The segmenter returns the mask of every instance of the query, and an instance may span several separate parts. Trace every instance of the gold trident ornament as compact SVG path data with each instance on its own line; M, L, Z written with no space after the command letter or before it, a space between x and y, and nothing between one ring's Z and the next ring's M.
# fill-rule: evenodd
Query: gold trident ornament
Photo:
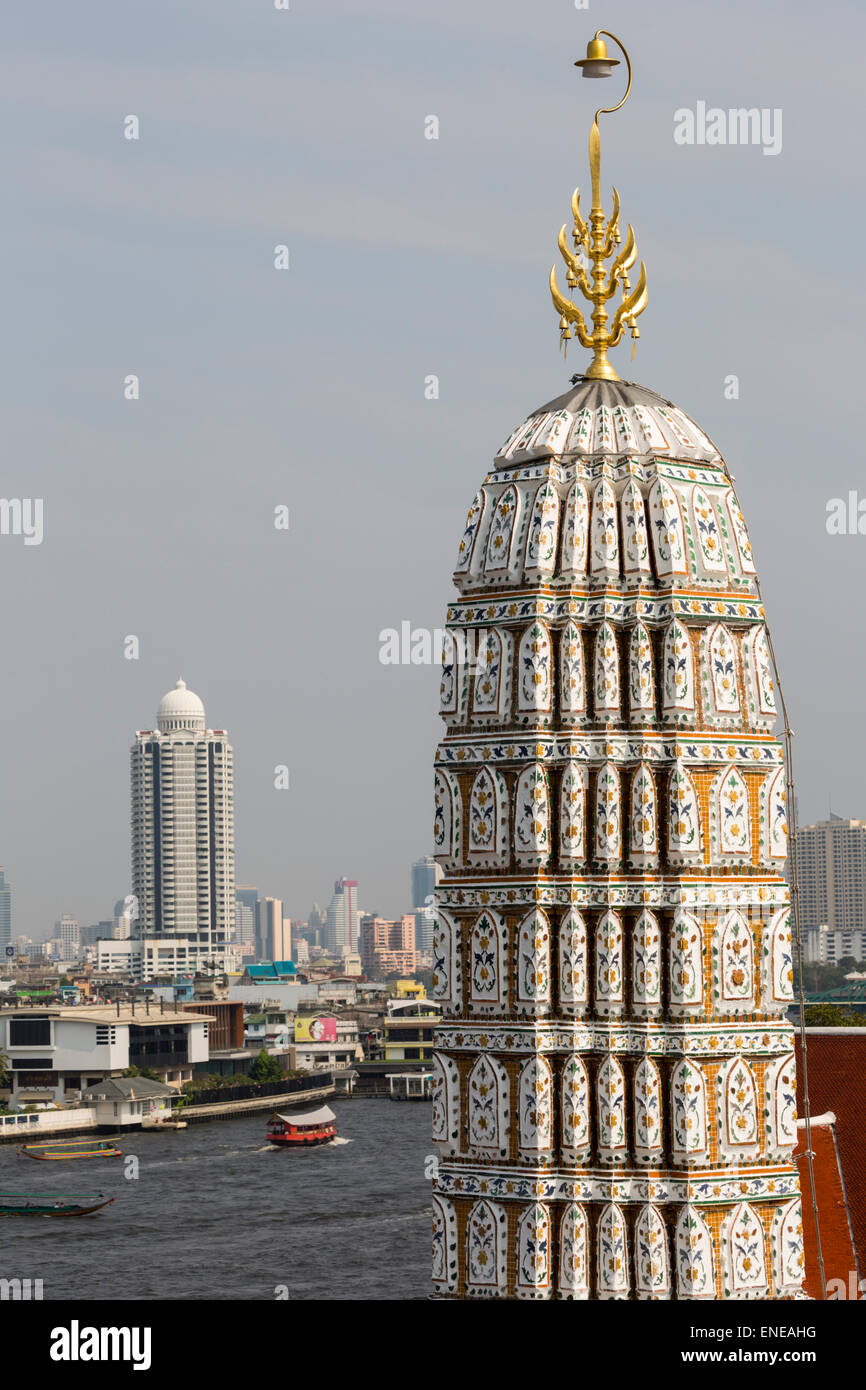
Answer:
M617 105L597 110L588 140L592 183L592 205L588 224L581 215L578 189L571 198L574 223L572 238L576 255L569 249L565 223L558 237L558 245L567 267L567 283L572 292L576 287L593 306L592 318L593 330L589 331L580 308L561 294L556 281L555 266L551 269L550 286L554 306L560 314L560 341L566 353L568 340L575 336L583 347L593 349L593 359L584 376L589 379L619 380L618 374L608 360L607 349L618 344L626 327L635 341L640 335L635 321L648 302L645 266L642 261L637 283L633 290L627 273L638 257L631 224L624 245L610 265L609 278L606 263L622 240L619 230L620 198L614 186L612 215L606 223L601 201L599 116L617 111L624 105L631 91L632 71L629 56L620 39L601 28L587 46L587 57L575 63L587 78L607 77L620 60L609 57L602 34L612 39L624 54L628 75L627 91ZM606 307L621 285L623 297L610 322ZM580 251L588 257L588 266L579 257Z

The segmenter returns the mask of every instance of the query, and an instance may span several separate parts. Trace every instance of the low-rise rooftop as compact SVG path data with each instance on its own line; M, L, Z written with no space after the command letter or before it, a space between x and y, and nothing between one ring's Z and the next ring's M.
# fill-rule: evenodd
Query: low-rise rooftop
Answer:
M145 1077L107 1077L86 1089L83 1093L84 1100L136 1101L154 1099L177 1095L171 1086Z
M117 1005L72 1005L6 1006L0 1007L0 1017L18 1016L23 1017L47 1017L57 1020L85 1021L100 1024L134 1024L138 1026L156 1026L175 1023L212 1022L212 1016L168 1008L161 1009L152 1007L149 1012L139 1004L135 1007L127 1003L121 1003L119 1011Z

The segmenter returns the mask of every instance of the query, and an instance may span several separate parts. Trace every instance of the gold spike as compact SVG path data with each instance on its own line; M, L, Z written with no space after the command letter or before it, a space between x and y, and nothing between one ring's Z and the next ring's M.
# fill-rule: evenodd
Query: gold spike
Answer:
M570 288L579 287L585 295L589 287L584 266L573 254L569 248L567 242L566 226L563 224L558 241L558 246L568 268L569 277L568 282Z
M642 262L637 285L632 289L627 271L638 260L634 232L629 223L625 244L612 261L614 248L623 242L619 227L621 204L619 192L614 186L611 217L607 220L601 205L601 155L599 117L619 109L626 101L631 89L632 70L629 55L619 39L608 31L598 30L596 41L603 33L618 45L625 58L629 78L625 94L616 106L599 109L590 132L589 148L592 190L592 206L588 221L581 215L578 189L573 190L572 203L574 219L573 241L575 249L584 248L590 264L586 268L570 250L565 227L561 231L557 244L567 268L568 286L578 290L592 306L592 330L588 328L579 308L561 295L556 282L555 268L551 271L550 286L553 302L561 316L560 329L564 347L563 323L572 326L581 345L593 350L593 358L585 374L587 378L617 380L618 375L607 358L607 349L619 343L625 326L629 328L635 341L639 335L635 321L648 302L645 267ZM605 306L621 289L622 299L611 320Z
M628 270L635 262L637 258L637 250L632 226L629 223L626 242L622 250L613 262L611 268L611 280L616 276L623 277L620 273Z
M625 324L636 318L644 309L648 301L648 296L645 265L642 261L639 278L634 290L624 299L614 315L609 336L609 345L614 346L620 341Z
M621 238L619 232L620 200L617 188L613 186L613 211L607 225L605 240L606 254L610 255L614 245L620 244Z
M553 302L562 317L569 324L573 324L577 338L583 347L588 348L592 347L592 339L588 331L581 311L578 306L563 297L557 285L554 265L550 273L550 288Z
M581 245L588 249L589 245L589 235L587 226L580 212L579 197L579 189L575 188L572 197L572 209L574 220L574 227L573 236L576 247Z

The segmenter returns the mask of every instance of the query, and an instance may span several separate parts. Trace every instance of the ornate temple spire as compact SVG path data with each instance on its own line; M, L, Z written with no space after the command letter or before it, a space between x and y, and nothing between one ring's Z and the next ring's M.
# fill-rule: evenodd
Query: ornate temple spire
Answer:
M575 197L575 248L559 237L570 281L592 305L591 328L551 281L564 332L594 352L585 376L523 418L496 454L472 500L459 544L444 644L440 708L445 727L434 774L434 852L443 874L436 888L432 991L440 1006L432 1067L433 1136L440 1156L433 1187L433 1278L437 1296L450 1299L771 1300L800 1298L805 1257L797 1164L796 1065L790 1010L795 966L787 867L789 786L779 740L770 640L748 531L726 462L698 424L668 399L633 382L619 382L606 354L647 303L644 270L632 290L626 275L637 259L631 227L618 250L618 195L609 221L601 209L599 111L591 133L592 207L585 223ZM615 64L598 34L582 67L605 76Z
M582 216L577 188L572 197L574 254L569 247L564 223L557 243L567 267L567 284L571 290L578 289L592 306L592 331L588 329L581 308L562 295L556 281L555 266L551 269L550 287L554 305L560 314L561 344L566 352L568 340L575 336L583 347L593 350L593 359L585 375L589 379L619 380L618 374L607 359L607 349L618 344L626 327L635 341L640 335L635 321L649 300L643 261L637 283L632 290L628 271L638 258L633 230L629 224L625 244L614 258L614 249L623 242L619 229L620 200L617 188L613 188L613 209L610 219L606 221L601 199L601 155L599 115L613 113L625 104L631 91L632 74L630 60L623 43L608 31L599 30L587 46L587 57L576 63L585 78L606 78L620 61L609 57L602 33L613 39L623 53L628 71L627 91L617 105L597 110L588 140L592 183L592 204L588 224ZM610 317L606 307L621 287L623 298Z

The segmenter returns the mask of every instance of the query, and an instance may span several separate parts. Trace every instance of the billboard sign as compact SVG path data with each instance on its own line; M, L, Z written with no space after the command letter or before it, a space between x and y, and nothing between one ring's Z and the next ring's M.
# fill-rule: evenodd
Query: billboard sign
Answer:
M325 1042L336 1043L337 1037L336 1017L331 1016L316 1016L312 1017L296 1017L294 1025L294 1034L295 1042Z

